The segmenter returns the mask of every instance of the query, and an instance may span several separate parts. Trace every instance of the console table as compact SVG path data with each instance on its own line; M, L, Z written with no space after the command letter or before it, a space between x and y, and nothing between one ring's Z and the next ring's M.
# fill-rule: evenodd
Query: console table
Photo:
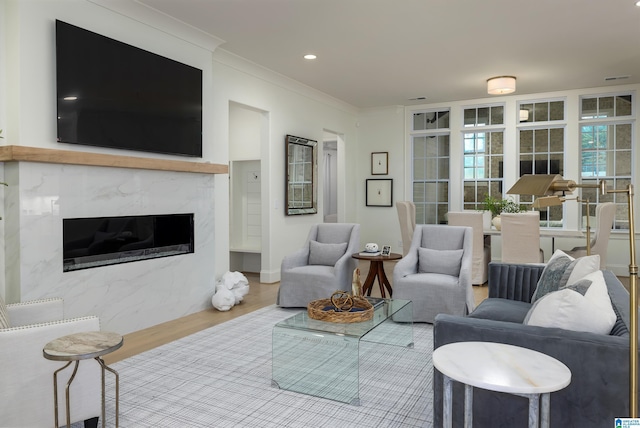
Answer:
M101 357L118 349L123 345L123 337L116 333L97 331L77 333L61 337L46 344L43 350L43 356L47 359L57 361L69 361L63 367L55 371L53 375L54 383L54 410L55 422L54 427L58 427L58 397L57 374L75 361L74 371L66 385L65 396L67 427L70 427L70 400L69 391L80 361L86 359L95 359L101 367L102 371L102 426L105 427L105 370L115 375L115 423L118 428L119 398L119 377L118 372L106 366Z
M433 353L433 364L443 375L443 399L443 427L452 427L452 381L458 381L465 384L465 400L464 411L465 427L471 427L473 414L473 387L522 396L529 399L529 427L549 427L550 393L560 390L570 384L571 372L562 362L537 351L511 345L489 342L456 342L439 347Z

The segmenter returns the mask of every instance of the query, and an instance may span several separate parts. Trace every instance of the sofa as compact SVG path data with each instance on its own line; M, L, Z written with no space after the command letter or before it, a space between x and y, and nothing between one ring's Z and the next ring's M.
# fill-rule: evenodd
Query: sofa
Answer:
M465 341L479 341L505 343L535 350L551 356L564 363L572 372L571 384L562 390L551 394L551 410L550 421L552 427L598 427L611 426L615 417L629 416L629 293L611 271L602 271L615 316L615 322L609 334L601 334L522 324L531 306L531 299L544 269L545 264L509 264L492 262L489 266L488 297L469 316L455 316L444 314L436 316L434 326L434 349L449 343ZM527 426L528 400L521 397L474 388L473 417L474 427L504 427ZM443 376L434 368L434 422L436 427L442 426ZM464 385L454 381L453 398L453 422L456 427L463 427Z

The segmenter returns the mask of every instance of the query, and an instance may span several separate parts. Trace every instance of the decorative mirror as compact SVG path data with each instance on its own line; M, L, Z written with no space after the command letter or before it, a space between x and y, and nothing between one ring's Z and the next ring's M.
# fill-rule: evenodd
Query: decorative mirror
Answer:
M307 139L290 135L286 135L286 148L287 173L286 180L286 214L290 215L313 214L317 214L317 141Z

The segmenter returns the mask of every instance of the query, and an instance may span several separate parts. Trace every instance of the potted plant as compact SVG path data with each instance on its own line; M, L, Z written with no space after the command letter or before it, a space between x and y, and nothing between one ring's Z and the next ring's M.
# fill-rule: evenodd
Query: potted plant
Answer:
M516 203L512 198L506 199L498 199L491 196L487 195L484 201L484 209L490 211L493 217L492 224L497 228L495 229L500 230L500 214L504 212L507 213L515 213L524 212L527 210L525 206Z

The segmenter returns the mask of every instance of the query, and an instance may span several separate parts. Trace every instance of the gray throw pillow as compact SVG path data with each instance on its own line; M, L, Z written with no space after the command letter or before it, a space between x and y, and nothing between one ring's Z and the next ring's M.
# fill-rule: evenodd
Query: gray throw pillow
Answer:
M595 271L599 270L599 255L580 257L576 259L569 256L561 250L556 250L548 262L543 271L531 300L531 303L535 303L539 299L545 295L563 288L568 284L574 283L578 279L583 277Z
M309 242L309 265L317 265L334 266L339 259L344 255L347 248L347 243L332 244L322 243L312 240Z
M463 249L453 250L436 250L420 247L418 250L419 261L418 259L418 273L436 273L454 276L459 276L461 265L461 261L464 251Z

